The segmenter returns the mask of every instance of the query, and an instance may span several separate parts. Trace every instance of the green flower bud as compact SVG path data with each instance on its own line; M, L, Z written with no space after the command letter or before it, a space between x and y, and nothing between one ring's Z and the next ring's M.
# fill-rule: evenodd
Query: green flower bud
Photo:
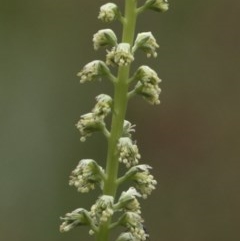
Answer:
M150 5L149 9L151 9L155 11L162 12L166 12L169 8L169 4L167 0L158 0L152 1L154 0L149 0L145 3L147 4L151 2L154 2L151 4Z
M100 117L104 118L111 112L112 104L112 99L109 95L103 94L101 94L96 97L97 103L92 111L95 114Z
M79 77L80 77L80 83L84 83L87 81L92 81L96 79L100 79L100 81L102 77L110 74L110 70L109 69L103 61L97 60L95 60L91 62L84 66L82 70L76 75Z
M118 144L119 158L119 162L121 162L125 164L127 168L138 164L138 161L141 157L139 153L138 148L136 144L133 144L132 140L128 137L122 137L121 139L120 137Z
M79 192L85 193L89 191L94 189L96 184L100 185L101 187L102 183L102 180L103 170L94 160L90 159L82 159L77 166L72 172L69 183L70 186L75 186Z
M104 22L111 22L115 20L116 20L119 15L119 10L117 5L113 3L108 3L101 6L100 11L98 18L99 19L103 21Z
M161 90L158 85L161 81L161 79L159 79L157 73L153 70L147 66L141 66L137 71L135 74L134 79L138 81L135 87L134 92L139 95L143 96L143 98L147 100L150 104L160 104L159 97Z
M119 199L117 204L116 205L117 209L123 209L125 211L130 211L135 212L139 214L141 213L140 209L140 205L136 197L141 197L141 194L137 192L135 188L134 187L130 187L126 192L123 191Z
M109 65L128 66L134 59L133 54L132 56L131 48L130 44L126 43L121 43L114 47L113 47L111 51L106 51L108 52L107 55L106 61L107 65Z
M89 224L87 217L86 219L86 215L87 211L86 210L82 208L79 208L70 213L67 213L64 218L62 218L60 219L65 221L60 225L60 232L67 232L76 227L76 226L87 225Z
M116 241L140 241L137 239L135 239L137 238L133 236L131 232L126 232L121 234L120 234Z
M91 134L98 131L102 131L103 127L105 124L102 116L99 116L94 113L88 113L83 115L82 115L76 126L82 136L80 139L83 143L86 139L86 137L91 136Z
M148 235L145 231L142 224L144 220L142 219L140 215L134 212L126 212L122 218L121 223L121 224L127 228L129 232L133 235L136 240L140 241L144 241L147 239Z
M134 52L138 49L140 49L146 53L147 55L147 57L152 57L150 56L157 57L157 54L156 49L160 47L159 46L156 41L156 40L152 34L151 32L143 32L138 34L133 47L133 52Z
M93 39L94 49L97 50L101 47L104 46L116 46L117 44L117 38L114 32L110 29L102 29L104 30L99 30L95 35L94 33Z
M97 224L103 223L108 221L109 219L113 214L113 204L114 200L112 196L106 195L102 195L97 201L91 208L91 210L90 215Z

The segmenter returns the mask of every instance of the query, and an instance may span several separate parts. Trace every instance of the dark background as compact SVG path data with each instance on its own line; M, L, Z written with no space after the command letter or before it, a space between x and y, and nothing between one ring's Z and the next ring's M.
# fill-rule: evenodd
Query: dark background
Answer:
M148 64L157 71L162 80L161 106L150 106L139 97L130 102L127 118L137 125L136 137L143 159L154 167L153 172L159 183L158 188L148 200L142 202L144 219L152 241L240 241L239 227L240 179L239 146L240 142L239 81L240 38L239 25L240 1L213 0L209 1L171 0L171 10L165 14L149 12L139 18L137 31L152 31L160 44L158 59L146 59L143 54L138 54L134 68L141 64ZM86 228L80 228L66 234L59 234L59 217L76 208L83 207L89 208L99 193L81 195L68 186L68 175L81 158L93 158L103 165L106 154L106 144L101 135L95 135L82 145L79 140L80 136L74 125L78 120L80 115L90 111L95 102L94 98L98 93L112 93L112 85L106 81L80 85L76 73L87 63L95 59L104 59L104 50L95 52L92 47L92 35L102 28L114 28L118 34L122 31L118 23L106 25L97 20L99 7L108 1L52 0L0 0L0 173L0 240L17 241L40 241L89 240ZM122 9L124 1L120 1Z

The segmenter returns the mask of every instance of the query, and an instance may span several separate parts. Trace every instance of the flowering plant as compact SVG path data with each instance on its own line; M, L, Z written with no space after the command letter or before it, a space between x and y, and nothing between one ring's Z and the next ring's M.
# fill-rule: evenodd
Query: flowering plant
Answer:
M140 164L141 156L136 141L133 140L132 134L135 130L135 126L125 119L128 101L131 98L136 95L140 95L148 102L153 105L160 103L159 98L160 91L159 84L161 81L156 72L149 67L144 65L139 67L134 74L130 77L130 67L135 58L135 51L140 50L146 53L147 57L156 57L159 46L156 40L151 32L138 33L134 41L135 32L135 28L137 16L147 10L152 10L160 12L164 12L169 9L167 0L146 0L142 6L138 7L138 0L125 0L125 12L123 15L115 3L108 3L101 6L98 18L104 22L120 21L123 26L122 40L120 42L112 29L103 29L98 31L93 37L93 44L95 51L102 47L107 47L106 61L99 60L95 60L85 65L77 75L80 79L80 83L106 78L112 82L114 87L114 96L112 97L106 94L101 94L96 97L96 104L90 113L81 115L80 119L76 125L81 135L80 140L83 142L95 132L101 132L106 137L108 144L108 149L105 168L98 165L97 161L90 159L84 159L80 160L76 168L71 172L69 184L76 187L78 192L85 193L99 187L102 193L93 205L89 211L83 208L79 208L67 214L62 218L63 222L60 227L60 232L66 232L78 226L90 226L90 235L95 235L97 241L108 241L111 230L120 226L124 227L124 231L118 236L117 241L145 241L149 235L144 229L139 198L147 198L156 187L157 182L150 173L151 167L146 164ZM117 190L120 185L131 180L133 185L126 191L123 191L118 197ZM106 126L105 119L108 115L112 115L112 119L110 129ZM126 173L119 177L119 165L122 164L126 167ZM110 67L118 67L118 73L115 77L111 72ZM130 84L135 83L135 87L130 91Z

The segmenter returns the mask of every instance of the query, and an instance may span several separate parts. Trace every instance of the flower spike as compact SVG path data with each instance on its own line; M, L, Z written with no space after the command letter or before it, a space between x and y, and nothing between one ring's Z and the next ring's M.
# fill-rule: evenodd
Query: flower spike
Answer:
M151 10L163 12L168 9L168 0L145 0L143 4L136 0L125 0L124 15L116 4L111 2L101 5L98 17L103 23L109 23L118 20L123 28L120 42L112 29L106 28L98 30L93 36L93 46L96 51L102 47L106 48L106 56L105 61L99 60L94 60L85 65L77 74L81 83L90 82L107 78L112 82L114 88L111 96L102 92L98 93L95 98L96 102L90 112L82 115L76 125L81 135L80 141L84 141L95 132L101 132L106 138L106 143L107 148L105 170L94 159L81 159L69 176L69 185L75 187L79 193L87 193L98 187L100 194L96 201L91 205L90 212L80 207L61 218L63 221L60 227L60 232L67 232L78 226L90 226L89 234L95 236L96 241L109 241L111 237L110 231L120 226L126 229L114 240L119 241L146 241L149 236L143 225L144 220L141 216L141 208L139 200L148 197L155 188L157 183L150 171L151 167L146 164L139 164L141 157L137 144L132 137L135 131L135 125L126 120L128 101L133 95L140 95L151 104L160 104L159 95L161 91L159 87L160 80L156 72L146 65L141 65L133 75L131 67L137 50L141 50L149 57L157 57L157 50L159 46L151 31L135 34L137 19L138 15L146 10ZM132 184L119 195L119 186L128 182ZM114 71L116 75L111 72L111 67L115 67ZM126 168L121 169L121 162ZM135 87L129 91L134 83Z

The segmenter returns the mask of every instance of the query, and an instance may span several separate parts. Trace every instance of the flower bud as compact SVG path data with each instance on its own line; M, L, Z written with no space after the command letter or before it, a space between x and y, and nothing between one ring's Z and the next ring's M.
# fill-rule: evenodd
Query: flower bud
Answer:
M70 213L67 213L64 218L62 218L60 219L65 221L60 225L60 232L67 232L74 228L74 227L82 225L86 225L89 224L87 219L86 216L86 210L82 208L79 208Z
M126 233L121 233L117 239L116 241L140 241L134 237L131 232L124 232Z
M125 211L130 211L135 212L139 214L141 213L140 209L140 205L136 197L141 197L141 194L137 192L135 188L134 187L130 187L126 192L123 191L118 201L117 208L119 209L123 209Z
M94 221L99 224L102 223L107 222L109 218L113 215L113 204L114 200L112 196L106 195L102 195L97 201L91 208L91 212L90 214Z
M141 66L137 71L135 74L134 79L138 81L135 87L134 92L137 94L141 95L145 99L151 104L158 104L160 103L159 99L159 95L161 91L161 90L158 85L161 81L161 79L159 79L157 73L153 70L147 66Z
M101 173L103 173L103 170L94 160L90 159L82 159L77 166L72 172L69 183L70 186L75 186L79 192L85 193L95 188L96 183L97 184L101 185L102 180L101 177Z
M109 95L103 94L101 94L96 97L97 103L92 111L95 114L100 117L105 118L111 111L112 103L112 99Z
M149 9L151 9L155 11L161 12L165 12L169 9L169 5L168 0L159 0L151 1L153 0L148 0L146 3L146 4L150 2L154 2L150 5Z
M102 29L104 30L99 30L95 35L94 33L93 39L94 49L97 50L101 47L104 46L116 46L117 44L117 38L114 32L110 29Z
M88 113L81 116L80 119L76 125L77 128L82 136L80 139L83 143L86 139L86 137L91 136L92 133L99 131L101 131L104 125L104 122L102 117L97 115L94 113Z
M130 64L134 59L133 54L132 56L131 48L130 44L126 43L121 43L114 47L113 47L111 51L106 51L108 52L107 55L106 61L107 65L111 65L126 66Z
M122 137L121 139L120 137L118 144L119 158L119 162L121 162L125 164L127 168L138 164L138 159L142 158L141 157L139 153L138 148L136 144L133 144L132 140L128 137Z
M127 227L128 231L133 235L136 240L140 241L144 241L147 239L148 235L145 231L142 224L144 220L142 219L140 215L134 212L126 212L124 215L123 220L122 218L121 224L126 227Z
M103 61L97 60L95 60L91 62L84 66L82 70L76 75L79 77L80 77L80 83L84 83L87 81L92 81L96 79L100 79L100 81L102 77L107 75L110 74L110 70L109 69Z
M107 3L103 5L100 8L100 12L98 18L99 19L103 21L104 22L111 22L113 21L118 17L119 13L118 6L116 4L112 3Z
M156 49L160 47L159 46L156 41L156 40L152 34L151 32L143 32L138 34L133 47L133 52L134 52L138 49L140 49L146 53L147 55L147 57L152 57L150 56L157 57L157 54Z

